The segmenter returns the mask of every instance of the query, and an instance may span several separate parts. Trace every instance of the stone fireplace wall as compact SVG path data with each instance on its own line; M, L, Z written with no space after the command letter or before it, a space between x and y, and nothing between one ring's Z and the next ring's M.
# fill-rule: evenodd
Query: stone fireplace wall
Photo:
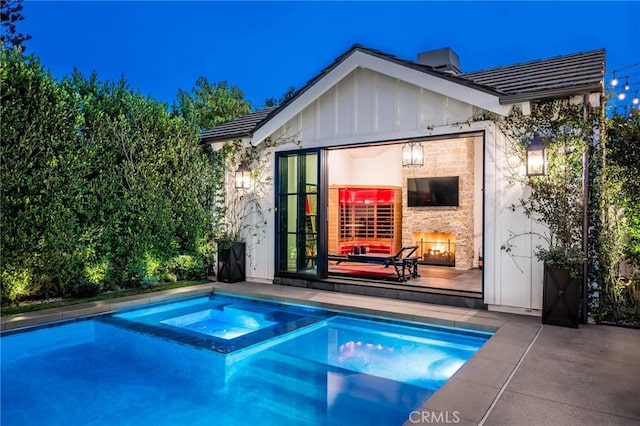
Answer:
M468 269L473 268L474 254L474 153L473 138L458 138L452 139L421 142L424 148L424 166L416 168L403 168L403 222L402 226L403 246L413 245L412 233L417 232L437 232L452 233L456 235L455 268ZM459 176L459 207L407 207L407 177L443 177L445 176Z

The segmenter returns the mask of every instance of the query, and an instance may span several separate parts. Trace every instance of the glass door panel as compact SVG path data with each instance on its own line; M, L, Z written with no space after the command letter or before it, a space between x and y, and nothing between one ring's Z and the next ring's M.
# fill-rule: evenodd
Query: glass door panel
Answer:
M278 159L279 173L277 223L278 238L277 257L277 271L282 272L317 275L318 227L318 152L308 152L282 155Z

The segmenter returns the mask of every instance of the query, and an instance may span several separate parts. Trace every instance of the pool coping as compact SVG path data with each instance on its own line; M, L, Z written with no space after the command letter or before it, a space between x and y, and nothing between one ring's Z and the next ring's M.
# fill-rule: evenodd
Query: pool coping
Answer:
M4 316L0 317L0 334L7 331L12 331L48 323L55 323L68 320L89 317L116 311L135 306L166 301L178 298L186 298L200 295L209 294L214 290L211 283L203 284L138 295L85 303Z
M477 424L482 422L488 415L542 328L539 317L503 313L360 295L346 294L269 284L246 282L231 284L211 282L206 284L162 291L154 293L75 305L1 317L1 334L47 323L53 323L103 314L140 305L215 293L252 297L259 297L286 303L299 303L338 311L343 310L360 314L475 330L495 332L493 336L435 394L406 421L405 425L434 423L432 419L457 420L456 424Z

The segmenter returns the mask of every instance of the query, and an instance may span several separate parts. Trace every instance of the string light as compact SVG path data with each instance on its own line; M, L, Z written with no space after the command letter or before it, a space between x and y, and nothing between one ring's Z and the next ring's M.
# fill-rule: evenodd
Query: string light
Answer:
M640 109L640 99L639 95L640 89L640 62L637 61L628 65L607 71L604 75L604 82L609 88L610 102L607 102L607 111L614 114L636 114Z
M639 102L640 104L640 99L638 96L640 84L640 80L634 80L630 74L629 78L625 78L624 84L620 84L614 89L612 89L613 93L613 96L615 96L616 102L624 101L624 103L629 102L629 104L638 105L632 102L634 99L639 98ZM640 73L637 73L636 76L640 74Z

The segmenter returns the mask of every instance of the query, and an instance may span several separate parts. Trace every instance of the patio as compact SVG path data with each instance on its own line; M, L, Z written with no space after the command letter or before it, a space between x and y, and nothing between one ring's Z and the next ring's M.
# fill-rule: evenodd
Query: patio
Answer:
M466 425L532 425L549 424L582 425L640 425L640 407L636 394L640 388L640 330L594 325L582 325L577 329L542 325L539 317L505 314L488 311L325 291L248 282L228 284L214 282L207 284L157 293L4 317L1 322L3 331L41 323L92 315L139 304L207 293L212 291L263 297L292 302L298 301L337 309L346 308L363 313L477 329L498 329L495 335L422 407L411 415L404 425L450 423Z
M348 264L330 265L329 268L330 275L335 276L343 276L348 277L357 274L378 276L387 283L396 283L396 285L422 288L450 290L473 293L482 293L482 271L476 268L464 270L448 267L438 266L418 265L419 278L411 278L406 281L398 284L393 269L386 268L382 265L374 265Z

